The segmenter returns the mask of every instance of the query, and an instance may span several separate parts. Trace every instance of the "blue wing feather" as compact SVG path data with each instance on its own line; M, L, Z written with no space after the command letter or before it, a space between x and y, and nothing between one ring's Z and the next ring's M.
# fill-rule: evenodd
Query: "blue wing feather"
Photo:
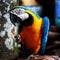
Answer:
M49 19L48 17L44 17L43 19L43 23L42 34L42 40L41 47L40 54L43 54L45 50L48 38L49 26L50 26Z

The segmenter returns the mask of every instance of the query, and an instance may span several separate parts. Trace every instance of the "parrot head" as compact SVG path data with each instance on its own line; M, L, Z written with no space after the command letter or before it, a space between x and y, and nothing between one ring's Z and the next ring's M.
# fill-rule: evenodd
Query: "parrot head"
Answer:
M18 25L18 31L19 35L22 30L23 26L28 26L32 24L33 23L33 19L31 15L28 13L22 8L14 8L16 9L12 9L10 12L10 19L12 23L15 27Z

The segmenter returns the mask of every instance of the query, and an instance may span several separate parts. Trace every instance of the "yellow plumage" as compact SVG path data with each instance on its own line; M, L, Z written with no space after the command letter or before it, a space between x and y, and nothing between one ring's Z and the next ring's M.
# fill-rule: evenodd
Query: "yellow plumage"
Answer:
M40 49L41 45L41 41L42 31L42 22L43 24L42 18L38 19L40 18L36 17L37 16L28 10L25 11L33 16L33 20L34 20L33 24L28 26L24 26L21 33L20 32L21 40L26 46L30 51L31 53L36 54L37 54Z

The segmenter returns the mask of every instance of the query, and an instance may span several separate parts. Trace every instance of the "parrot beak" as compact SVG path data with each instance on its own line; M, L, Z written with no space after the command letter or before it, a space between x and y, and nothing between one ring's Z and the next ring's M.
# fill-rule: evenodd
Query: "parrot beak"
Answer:
M23 26L20 22L19 24L16 25L17 30L17 34L20 34L22 30Z
M10 19L12 23L15 27L15 31L17 34L21 34L19 33L21 32L23 27L22 22L22 20L18 17L15 15L11 13L10 14Z

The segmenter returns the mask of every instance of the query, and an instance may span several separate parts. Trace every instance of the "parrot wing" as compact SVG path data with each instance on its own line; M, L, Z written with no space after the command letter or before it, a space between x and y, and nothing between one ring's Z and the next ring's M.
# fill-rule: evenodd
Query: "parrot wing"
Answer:
M43 19L43 23L42 34L42 40L41 47L40 54L43 54L45 50L47 41L48 39L48 35L50 23L49 22L49 18L48 17L44 17Z

